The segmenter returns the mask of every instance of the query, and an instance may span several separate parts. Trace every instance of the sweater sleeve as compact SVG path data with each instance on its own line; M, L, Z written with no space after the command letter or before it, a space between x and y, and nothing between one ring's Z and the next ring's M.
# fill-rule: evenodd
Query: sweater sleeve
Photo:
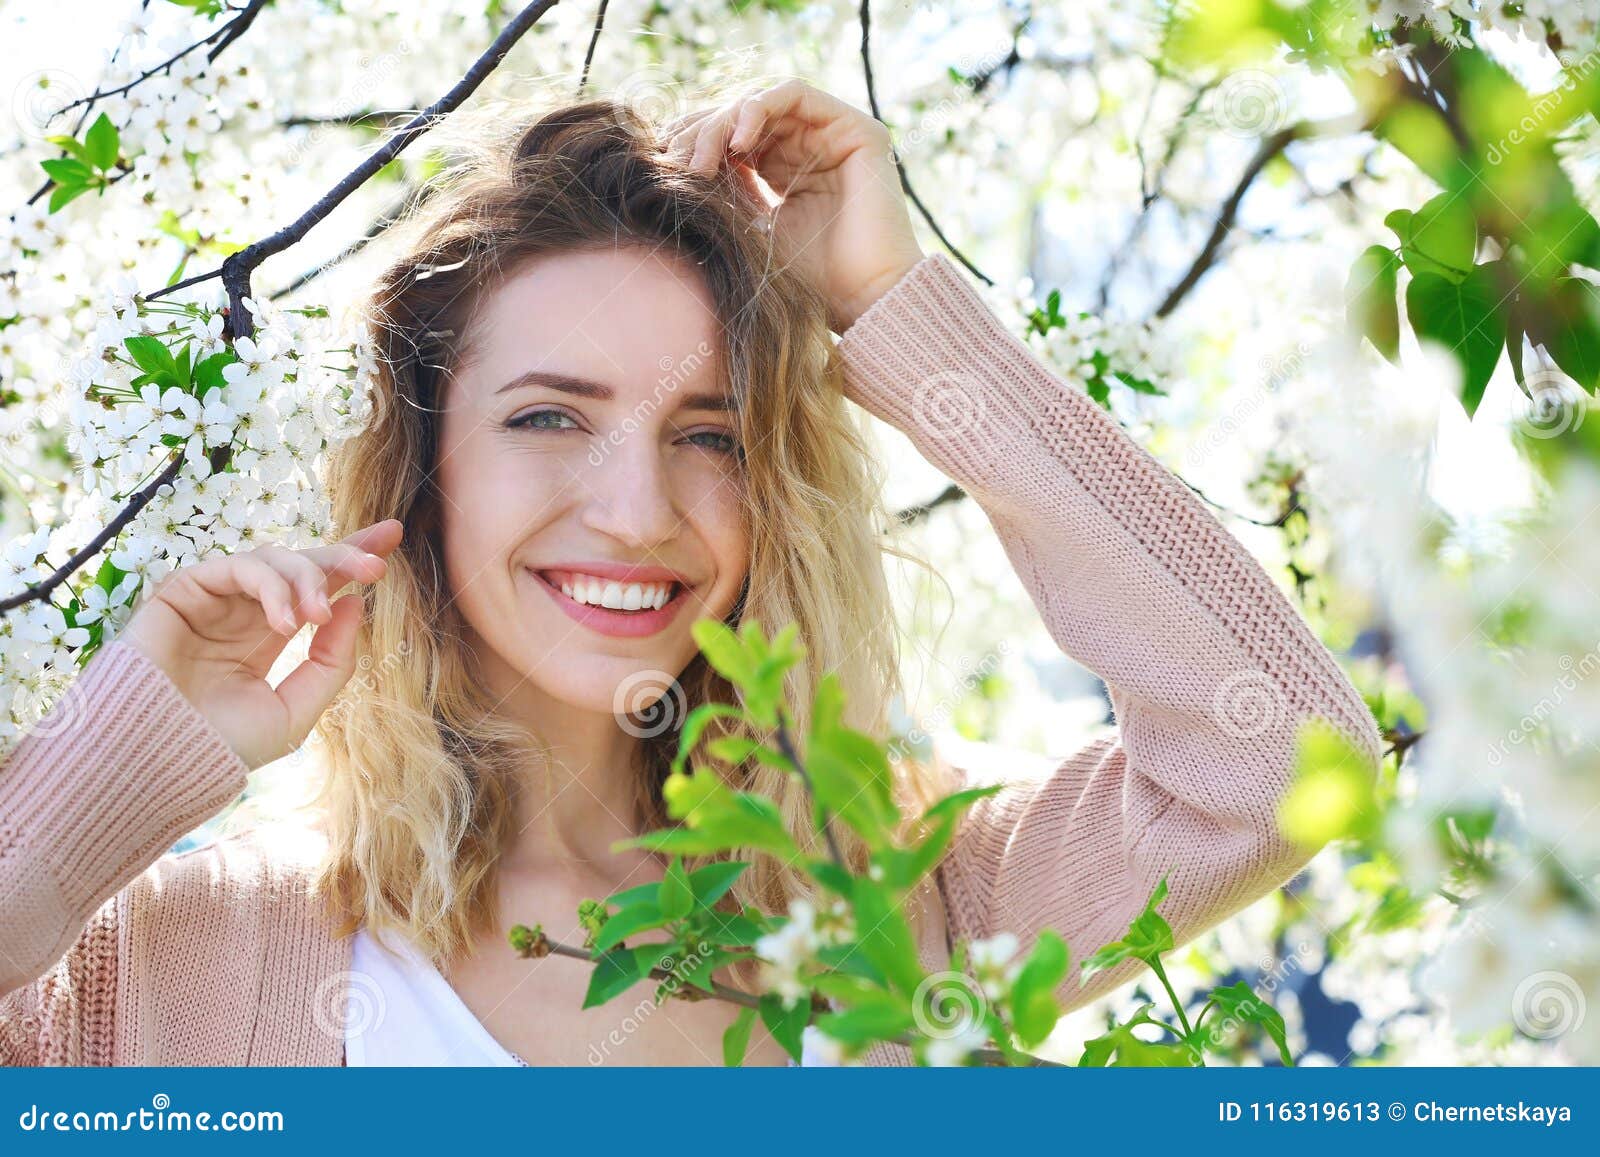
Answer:
M247 765L163 672L131 644L114 640L94 656L60 700L20 741L0 769L0 981L0 994L50 979L45 976L75 946L84 947L90 917L183 835L220 811L245 789Z
M1180 945L1296 875L1314 853L1283 838L1276 824L1276 807L1290 780L1297 724L1312 715L1330 722L1376 765L1380 746L1374 719L1347 678L1263 569L1184 484L1141 449L1101 407L1056 376L997 316L948 256L935 252L914 267L840 338L845 395L905 433L927 460L963 487L981 507L1061 651L1099 676L1108 686L1118 730L1060 762L1048 775L1018 780L974 806L936 874L953 940L1013 932L1026 944L1045 926L1065 937L1075 964L1060 993L1066 1009L1077 1007L1128 981L1144 967L1133 960L1079 984L1076 963L1124 933L1164 874L1170 891L1160 908Z

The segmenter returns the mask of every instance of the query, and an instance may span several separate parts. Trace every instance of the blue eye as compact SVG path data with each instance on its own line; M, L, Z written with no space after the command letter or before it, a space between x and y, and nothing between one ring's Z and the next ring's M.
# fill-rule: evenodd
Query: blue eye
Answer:
M551 430L577 428L577 423L567 414L559 410L548 409L524 412L503 423L507 428Z
M722 431L709 430L696 432L687 436L687 440L693 444L724 453L734 453L737 448L737 443L732 435ZM711 441L697 441L697 439L708 439Z

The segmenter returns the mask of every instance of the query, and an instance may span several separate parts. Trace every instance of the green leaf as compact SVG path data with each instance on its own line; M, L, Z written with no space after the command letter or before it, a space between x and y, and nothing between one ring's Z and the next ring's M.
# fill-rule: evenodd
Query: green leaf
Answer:
M1543 346L1557 365L1587 393L1594 395L1600 376L1600 289L1580 278L1557 278L1548 285L1540 308L1529 312L1528 325L1530 335Z
M705 617L695 622L691 629L695 641L713 668L736 686L742 688L754 678L755 664L738 637L725 623Z
M695 898L688 878L683 868L681 858L674 857L658 887L658 906L663 917L668 921L680 919L690 913L694 906Z
M1332 840L1344 838L1364 838L1376 832L1381 810L1376 799L1376 772L1365 755L1340 732L1314 717L1302 724L1298 731L1292 782L1279 803L1277 821L1283 835L1308 849L1319 849Z
M1069 964L1068 948L1063 939L1051 929L1045 929L1039 935L1030 954L1017 975L1011 994L1012 1025L1024 1049L1034 1047L1044 1040L1055 1026L1062 1014L1054 993L1067 975Z
M90 167L89 157L84 145L73 136L61 135L46 138L48 142Z
M648 975L648 966L641 968L639 956L634 949L615 948L605 954L596 962L582 1007L586 1009L601 1005L630 988Z
M1448 191L1427 201L1410 220L1410 238L1401 251L1406 264L1414 273L1434 273L1453 281L1460 282L1473 267L1477 244L1477 229L1470 202L1464 194Z
M1294 1062L1288 1046L1285 1022L1277 1010L1256 994L1247 983L1241 981L1233 985L1215 988L1210 997L1224 1017L1264 1032L1275 1043L1284 1066L1294 1067ZM1210 1040L1215 1036L1216 1025L1214 1020L1206 1031L1212 1035L1202 1034L1204 1040Z
M1172 930L1163 917L1157 913L1156 908L1167 894L1167 878L1165 874L1156 886L1142 911L1130 924L1128 933L1122 938L1101 947L1081 965L1081 979L1086 982L1092 975L1111 968L1130 958L1137 958L1149 965L1157 963L1161 954L1171 950L1174 945Z
M91 126L85 137L85 152L87 161L102 172L107 172L115 166L119 155L119 132L106 114L102 113Z
M608 918L597 935L594 947L595 951L606 952L631 935L663 926L676 918L665 915L656 904L642 903L625 908Z
M1363 252L1353 265L1346 289L1347 318L1352 329L1367 338L1381 354L1392 362L1398 362L1399 348L1398 274L1399 258L1390 248L1375 244Z
M239 360L237 355L230 349L213 354L205 358L194 367L193 378L195 395L203 399L210 390L223 387L227 382L223 372L227 366L235 363Z
M910 995L919 986L924 975L916 953L915 943L900 907L893 902L886 888L869 879L857 878L854 882L852 905L859 949L888 979L893 987Z
M802 1032L810 1018L810 1005L802 998L791 1008L786 1008L778 994L769 993L761 996L759 1006L761 1019L773 1036L789 1055L798 1062L802 1057Z
M83 186L93 179L94 175L90 168L81 161L70 158L56 158L40 161L40 166L51 180L60 186Z
M910 1009L887 993L879 993L880 998L842 1011L823 1014L817 1018L817 1028L828 1036L848 1046L858 1047L878 1041L889 1040L915 1029L916 1021Z
M167 384L178 384L178 368L170 351L160 339L147 335L135 335L124 339L124 346L138 367L148 373L170 379Z
M723 1058L725 1067L737 1067L742 1065L757 1012L754 1008L745 1007L739 1014L723 1035Z
M1461 400L1469 416L1474 413L1505 345L1507 324L1493 270L1486 266L1476 266L1459 284L1434 273L1416 273L1406 292L1407 315L1418 338L1439 342L1450 350L1462 370Z
M744 713L732 705L717 703L706 703L698 706L690 712L680 732L678 749L670 769L674 772L681 772L708 725L716 718L742 718Z

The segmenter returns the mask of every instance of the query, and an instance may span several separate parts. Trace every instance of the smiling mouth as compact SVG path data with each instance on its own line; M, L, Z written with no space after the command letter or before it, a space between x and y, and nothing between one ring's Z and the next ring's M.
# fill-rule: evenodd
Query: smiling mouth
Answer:
M573 571L541 570L535 572L545 583L579 605L628 614L645 614L662 609L677 599L689 589L686 585L678 581L623 582Z

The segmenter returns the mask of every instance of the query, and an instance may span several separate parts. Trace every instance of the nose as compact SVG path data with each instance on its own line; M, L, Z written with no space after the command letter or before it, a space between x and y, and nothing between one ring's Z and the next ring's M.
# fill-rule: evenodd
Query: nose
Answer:
M677 532L682 520L672 496L668 473L653 440L638 433L609 448L609 453L585 472L586 498L583 517L584 525L636 550L648 550L670 540Z

